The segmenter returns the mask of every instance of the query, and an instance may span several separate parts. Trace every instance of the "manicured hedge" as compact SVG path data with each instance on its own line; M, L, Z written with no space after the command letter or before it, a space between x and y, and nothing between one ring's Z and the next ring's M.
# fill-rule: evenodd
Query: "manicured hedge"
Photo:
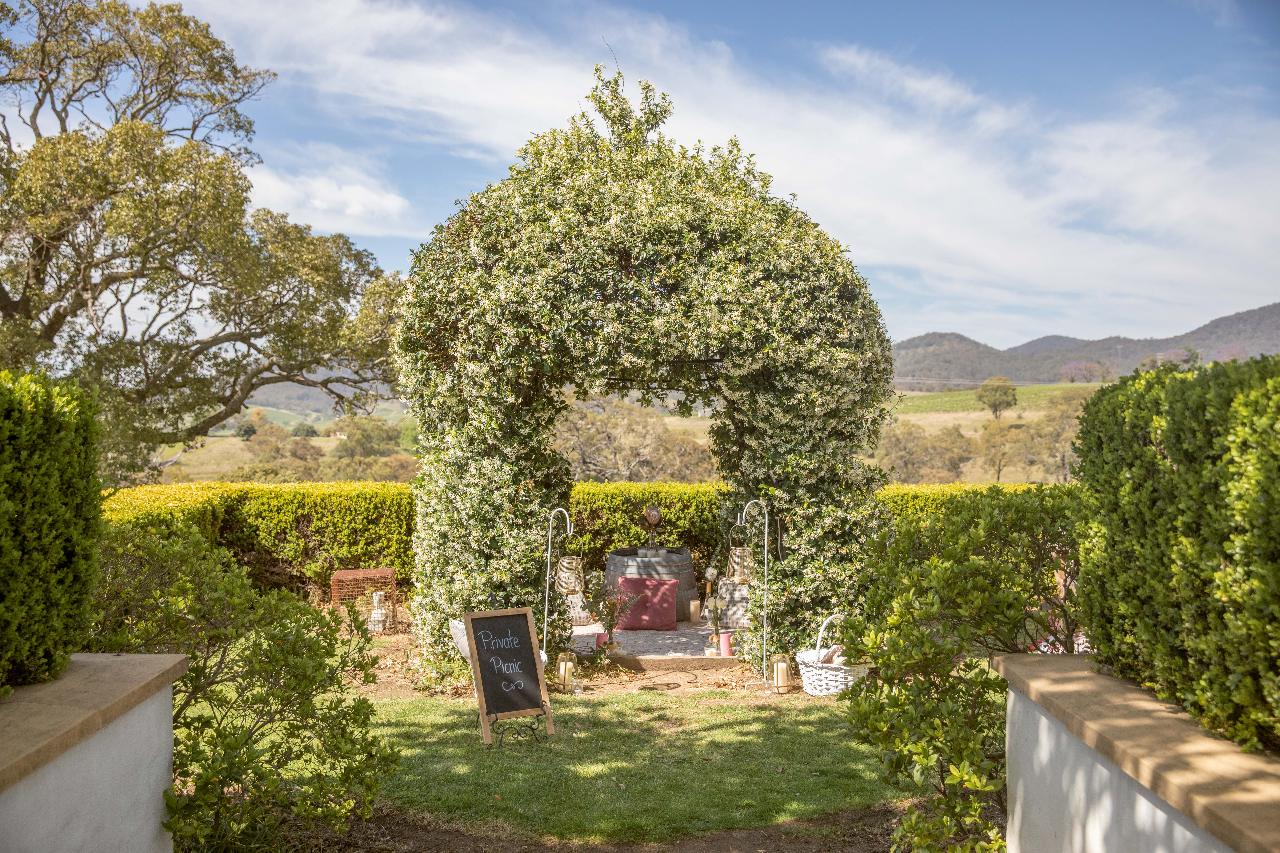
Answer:
M106 501L105 514L109 523L161 527L176 520L191 522L213 542L230 549L263 585L295 587L307 584L325 587L334 570L346 568L395 568L400 579L407 582L412 568L411 540L413 513L412 495L406 485L390 483L336 482L269 485L248 483L206 483L139 487L119 491Z
M109 525L129 525L162 531L178 525L191 525L212 541L220 540L224 517L233 496L243 487L233 484L207 483L184 484L134 487L115 491L103 504L103 517Z
M1183 371L1171 368L1133 375L1101 391L1086 404L1079 436L1080 474L1091 519L1082 549L1081 597L1088 634L1102 662L1181 704L1208 726L1249 747L1280 749L1280 356Z
M93 401L74 385L55 383L39 376L20 376L0 371L0 696L13 686L55 678L65 666L69 653L80 648L88 624L89 605L98 575L96 549L101 498L96 469L97 452Z
M210 540L230 548L264 580L288 586L305 581L324 586L334 570L342 568L392 567L402 581L409 581L413 559L411 541L414 514L412 494L406 484L345 482L289 484L203 483L136 487L119 491L106 500L105 513L109 523L162 527L179 520L196 525ZM660 538L664 544L690 546L697 565L705 565L718 549L723 528L722 506L727 490L722 484L630 483L580 483L574 487L569 508L578 534L566 544L571 551L586 556L589 567L601 568L608 550L646 541L641 519L645 507L658 504L664 514Z
M403 583L411 578L413 507L411 491L406 485L385 483L332 483L267 485L210 483L142 487L120 491L108 500L105 513L112 523L159 524L172 517L195 523L213 541L231 548L265 585L326 585L333 570L341 568L394 567ZM586 557L588 569L601 569L609 549L643 543L647 535L640 521L646 506L660 506L664 518L659 537L664 544L689 546L699 571L713 564L723 569L726 561L725 534L739 507L728 505L730 491L722 484L635 483L578 483L572 490L569 508L577 533L565 547ZM811 642L818 623L832 609L843 609L875 567L867 564L864 546L885 514L924 516L942 514L957 497L985 490L985 486L959 485L888 486L877 493L878 502L867 508L865 523L857 525L861 539L850 543L846 559L797 578L780 569L772 579L770 607L771 647L792 650ZM1027 487L1006 485L992 494L1011 494Z
M577 534L568 544L574 552L583 554L588 568L602 568L608 552L617 548L645 544L648 535L642 525L643 511L650 505L658 506L663 514L658 538L663 545L689 547L695 566L702 570L721 550L730 510L726 505L729 495L729 487L718 483L691 484L675 483L603 483L586 482L574 484L571 494L569 509Z
M992 500L1005 493L1013 493L1039 489L1037 484L1023 483L999 484L993 492L990 484L952 483L948 484L891 484L880 489L876 494L877 501L896 516L909 515L919 517L936 516L947 511L948 507L959 497L984 493Z
M791 652L814 645L819 624L827 616L837 612L853 615L861 610L866 592L884 568L878 559L879 541L895 518L945 519L961 497L1000 505L1007 497L1040 487L1028 484L991 486L987 484L888 485L875 492L875 499L858 508L851 523L839 522L849 531L837 558L774 565L769 592L769 652ZM1072 486L1044 487L1044 495L1062 496L1061 500L1044 500L1034 505L1044 509L1043 528L1057 536L1063 520L1057 517L1058 508L1069 503ZM758 619L763 597L753 592L751 604L752 616ZM1027 501L1017 502L1018 512L1026 513ZM751 655L759 656L759 646L750 646ZM790 565L805 565L803 572L790 569Z

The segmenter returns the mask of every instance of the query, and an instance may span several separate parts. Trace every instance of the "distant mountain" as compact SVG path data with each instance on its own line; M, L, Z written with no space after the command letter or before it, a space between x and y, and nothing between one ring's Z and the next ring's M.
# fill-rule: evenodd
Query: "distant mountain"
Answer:
M1162 339L1137 339L1114 337L1092 341L1058 335L1042 337L1001 351L960 334L932 332L897 343L893 348L897 385L904 389L936 390L976 384L993 375L1004 375L1020 383L1061 382L1065 368L1102 364L1112 376L1131 372L1142 360L1157 355L1178 354L1190 347L1207 360L1280 353L1280 302L1268 306L1220 318L1183 335ZM249 407L264 406L292 412L313 420L336 417L331 398L317 389L282 383L262 389L249 400ZM395 401L383 405L384 412L398 414L405 408Z
M932 332L899 342L893 346L898 387L930 390L980 382L993 375L1004 375L1020 383L1062 382L1065 373L1086 372L1099 364L1112 375L1128 374L1146 358L1174 356L1192 348L1205 360L1252 357L1261 354L1280 353L1280 302L1267 306L1223 317L1182 335L1161 339L1138 339L1114 337L1091 341L1058 335L1042 337L1002 351L959 334Z

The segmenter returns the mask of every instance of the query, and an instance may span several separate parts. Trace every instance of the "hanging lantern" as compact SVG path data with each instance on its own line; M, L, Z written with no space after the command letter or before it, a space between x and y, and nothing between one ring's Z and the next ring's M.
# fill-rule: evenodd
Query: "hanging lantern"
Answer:
M583 571L583 557L566 555L559 558L555 579L556 590L565 596L576 595L582 592L584 584Z
M738 584L745 585L751 583L755 565L753 550L747 546L734 546L729 549L729 572L732 580Z
M782 694L789 693L793 688L793 676L789 657L785 654L776 654L771 657L772 685L775 693Z
M576 656L570 652L561 652L557 658L557 685L562 693L573 693L576 679Z

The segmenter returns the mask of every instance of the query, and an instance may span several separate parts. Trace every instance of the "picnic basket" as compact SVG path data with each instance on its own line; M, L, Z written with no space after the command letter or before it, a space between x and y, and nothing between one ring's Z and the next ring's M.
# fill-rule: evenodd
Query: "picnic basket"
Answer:
M797 653L796 658L804 691L810 695L817 696L833 695L849 688L868 673L869 666L865 664L850 665L821 662L822 658L830 651L830 647L824 647L823 642L826 629L832 621L843 616L843 614L832 614L821 623L815 647Z

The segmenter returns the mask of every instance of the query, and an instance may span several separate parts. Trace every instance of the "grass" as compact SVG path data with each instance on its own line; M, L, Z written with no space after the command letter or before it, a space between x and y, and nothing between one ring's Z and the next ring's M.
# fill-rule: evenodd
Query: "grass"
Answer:
M474 703L440 697L378 702L378 728L402 750L402 763L384 787L384 797L401 809L477 829L510 830L528 836L593 841L659 841L718 830L759 826L897 799L897 794L877 780L878 758L870 748L856 744L837 704L794 697L767 702L721 690L682 696L642 692L595 697L554 697L553 708L556 734L545 743L509 742L502 748L486 749L481 742Z
M985 411L986 407L977 401L975 389L970 389L908 395L900 400L894 411L899 414L913 414L975 412ZM1017 408L1025 410L1042 410L1050 400L1066 391L1085 388L1096 389L1102 385L1087 383L1060 383L1053 384L1018 386L1017 391Z

